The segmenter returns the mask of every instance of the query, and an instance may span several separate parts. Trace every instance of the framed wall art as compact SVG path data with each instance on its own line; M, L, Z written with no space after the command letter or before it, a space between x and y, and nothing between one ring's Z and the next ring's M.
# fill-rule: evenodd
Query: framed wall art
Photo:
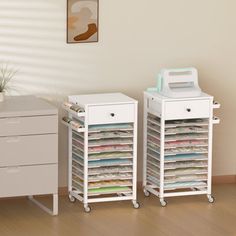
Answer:
M67 0L67 43L83 43L98 42L98 26L99 20L98 16L99 10L98 12L99 6L99 0Z

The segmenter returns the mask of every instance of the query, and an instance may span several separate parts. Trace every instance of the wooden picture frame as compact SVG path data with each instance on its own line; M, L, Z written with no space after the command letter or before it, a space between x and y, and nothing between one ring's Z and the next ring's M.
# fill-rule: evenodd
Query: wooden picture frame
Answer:
M98 42L99 28L99 0L67 0L67 43L89 43Z

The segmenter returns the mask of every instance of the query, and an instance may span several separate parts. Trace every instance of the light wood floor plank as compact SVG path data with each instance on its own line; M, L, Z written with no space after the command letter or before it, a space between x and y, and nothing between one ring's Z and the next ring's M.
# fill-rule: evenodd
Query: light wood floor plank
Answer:
M150 236L196 236L230 236L236 235L236 184L229 184L227 185L215 185L213 189L216 200L215 204L209 204L207 200L206 196L197 196L168 198L168 206L164 208L160 207L159 200L155 196L145 197L141 191L139 193L139 199L141 206L139 210L134 209L130 201L122 202L91 204L92 209L92 213L84 213L82 204L78 202L74 203L70 203L66 196L60 196L59 216L53 217L45 213L26 198L12 199L4 199L0 200L0 236L24 236L28 235L37 236L98 236L141 236L145 235ZM51 198L47 197L39 199L50 206Z

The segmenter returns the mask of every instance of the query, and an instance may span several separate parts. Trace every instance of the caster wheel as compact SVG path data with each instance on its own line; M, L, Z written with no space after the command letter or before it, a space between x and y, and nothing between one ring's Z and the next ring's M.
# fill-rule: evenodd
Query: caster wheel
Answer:
M73 196L69 194L68 199L69 197L69 201L72 203L75 203L76 202L76 198Z
M148 197L150 196L150 192L144 189L143 191L145 196Z
M214 197L212 196L208 196L208 202L210 203L214 203L215 201Z
M162 207L166 207L167 206L167 202L163 199L164 200L160 200L160 203Z
M91 212L91 208L89 206L85 206L84 209L84 210L86 213L90 213Z
M140 204L137 202L133 202L133 206L135 209L139 209L140 208Z

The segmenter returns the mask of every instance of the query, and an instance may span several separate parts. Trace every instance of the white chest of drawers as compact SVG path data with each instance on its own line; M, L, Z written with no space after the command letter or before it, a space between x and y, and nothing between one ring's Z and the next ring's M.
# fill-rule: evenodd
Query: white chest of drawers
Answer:
M5 101L0 103L0 148L1 152L0 159L0 197L29 196L30 199L42 208L53 215L57 215L58 211L58 113L57 109L44 101L33 96L17 96L7 98ZM51 211L33 198L34 195L44 195L53 193L53 211Z

